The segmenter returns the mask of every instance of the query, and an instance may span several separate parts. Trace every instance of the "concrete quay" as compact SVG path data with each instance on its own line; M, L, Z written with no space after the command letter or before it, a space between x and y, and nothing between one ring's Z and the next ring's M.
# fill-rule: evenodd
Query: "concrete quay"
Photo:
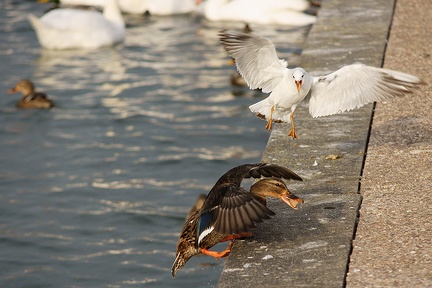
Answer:
M293 140L287 136L289 125L277 123L271 134L262 161L279 164L290 168L304 178L304 183L288 182L290 189L305 200L298 211L289 209L276 200L269 203L270 208L276 212L276 216L258 226L252 239L237 241L226 263L217 287L432 287L432 213L430 208L432 201L432 105L431 86L424 86L414 94L382 104L371 105L342 114L316 119L310 117L305 108L297 110L294 118L299 139ZM398 0L395 7L395 0L324 0L317 21L311 30L301 60L301 66L316 75L330 72L348 64L359 62L374 66L399 70L419 76L427 83L432 83L432 47L430 41L432 22L432 5L429 0Z

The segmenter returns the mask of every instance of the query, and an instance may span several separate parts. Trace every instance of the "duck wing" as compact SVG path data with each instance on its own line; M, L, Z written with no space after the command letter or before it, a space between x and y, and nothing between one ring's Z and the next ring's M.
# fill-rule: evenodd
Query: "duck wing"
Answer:
M259 163L254 167L249 170L243 177L244 178L255 178L268 177L283 178L287 180L294 180L303 181L303 179L298 175L294 172L287 168L275 164Z
M253 197L249 192L242 188L234 185L223 185L218 189L217 194L219 199L213 198L220 204L213 206L210 210L202 209L200 215L197 232L198 244L210 233L215 232L226 235L238 234L241 233L246 232L255 227L255 223L261 222L265 219L269 219L275 213L268 208Z
M48 100L48 98L46 94L42 92L35 92L31 95L31 99L29 100L36 100L43 101Z
M302 181L302 178L295 173L289 169L275 164L261 163L257 163L253 164L246 164L233 168L228 171L222 176L219 179L213 187L209 194L210 199L214 193L212 191L222 184L228 183L232 183L238 186L240 186L243 179L248 178L255 178L268 177L283 178L287 180L295 180Z
M209 193L201 209L199 222L197 232L198 243L207 235L213 231L224 234L236 234L246 232L255 227L254 223L257 223L275 214L263 204L257 200L246 190L240 187L242 180L246 178L252 178L271 177L297 180L302 182L302 178L292 171L279 165L263 163L256 163L254 164L245 164L234 168L225 173L216 183Z

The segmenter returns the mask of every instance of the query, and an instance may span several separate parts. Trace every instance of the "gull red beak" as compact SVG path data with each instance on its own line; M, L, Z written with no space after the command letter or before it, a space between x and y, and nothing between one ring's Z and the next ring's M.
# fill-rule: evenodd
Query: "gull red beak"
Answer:
M296 81L298 80L295 80L295 84L297 88L298 92L299 94L302 86L302 80Z

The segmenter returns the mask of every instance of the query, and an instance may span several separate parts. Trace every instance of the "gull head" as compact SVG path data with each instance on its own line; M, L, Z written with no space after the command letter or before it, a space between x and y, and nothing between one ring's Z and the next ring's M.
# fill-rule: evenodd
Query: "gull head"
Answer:
M298 93L300 93L301 87L302 89L303 82L306 75L306 71L302 68L295 68L293 71L292 76L295 84L297 88Z

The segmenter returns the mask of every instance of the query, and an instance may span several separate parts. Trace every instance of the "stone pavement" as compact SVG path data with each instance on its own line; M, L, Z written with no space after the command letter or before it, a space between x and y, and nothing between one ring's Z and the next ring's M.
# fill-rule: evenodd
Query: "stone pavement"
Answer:
M417 75L429 84L413 95L392 101L384 105L378 103L375 110L360 192L363 197L360 213L360 219L353 247L347 280L347 287L432 287L432 68L432 2L428 0L397 0L387 49L385 55L384 67Z
M287 138L288 124L277 124L272 132L262 160L291 168L305 179L304 183L288 182L290 189L306 201L297 211L288 208L278 201L271 201L269 205L278 215L258 226L252 239L236 242L231 254L227 259L218 286L225 287L431 287L432 213L429 208L431 202L432 138L430 86L424 86L413 95L390 101L386 105L378 104L373 117L374 106L370 105L350 112L313 120L304 109L297 109L295 120L299 140ZM427 0L399 0L390 34L389 47L385 50L393 15L394 0L325 0L319 13L319 19L310 31L300 65L316 75L321 75L355 62L360 62L374 66L382 66L385 53L385 67L415 74L428 83L432 83L430 70L432 47L430 39L432 4ZM372 118L373 122L370 141L368 142ZM364 163L364 175L359 186Z

